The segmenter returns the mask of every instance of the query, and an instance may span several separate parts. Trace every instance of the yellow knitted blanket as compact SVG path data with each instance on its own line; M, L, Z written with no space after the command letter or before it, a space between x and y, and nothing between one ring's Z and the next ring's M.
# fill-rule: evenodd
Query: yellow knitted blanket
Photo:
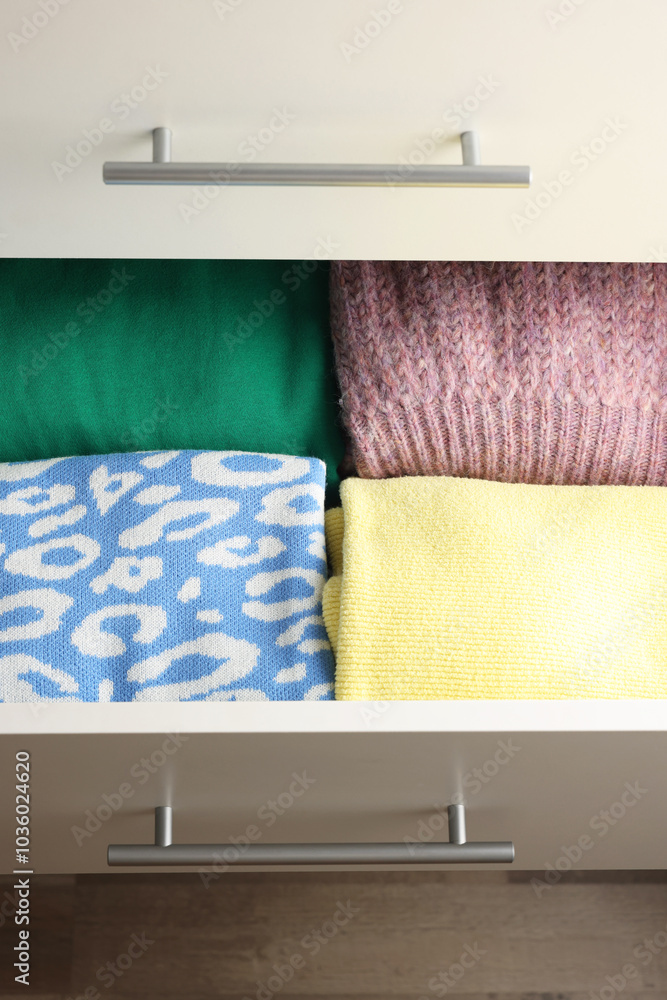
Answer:
M522 485L443 477L408 477L385 480L346 479L341 486L342 507L327 512L326 527L332 576L324 587L323 616L337 660L335 698L348 700L667 698L667 490L663 487Z

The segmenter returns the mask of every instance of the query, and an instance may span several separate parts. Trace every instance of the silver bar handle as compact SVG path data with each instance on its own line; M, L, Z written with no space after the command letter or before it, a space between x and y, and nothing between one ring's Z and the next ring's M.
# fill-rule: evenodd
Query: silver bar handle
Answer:
M461 134L462 158L463 164L473 166L481 164L481 154L480 149L479 136L476 131L466 131Z
M224 163L171 162L171 129L160 127L153 130L153 162L105 162L103 169L103 181L108 184L250 185L358 186L497 187L530 187L531 171L529 166L490 166L481 164L478 134L472 130L461 133L462 165L427 164L423 165L315 164L270 164L234 162Z
M166 847L171 846L173 836L172 829L173 812L172 807L167 806L155 807L155 845L159 847Z
M162 127L153 129L153 163L169 163L171 160L171 138L172 134L170 129Z
M172 806L160 806L155 809L155 843L146 845L108 845L107 862L111 867L190 866L224 865L229 866L351 865L460 864L508 864L514 861L515 849L512 841L488 842L466 842L465 810L463 805L450 805L448 809L449 843L361 843L251 844L245 845L221 844L172 844Z

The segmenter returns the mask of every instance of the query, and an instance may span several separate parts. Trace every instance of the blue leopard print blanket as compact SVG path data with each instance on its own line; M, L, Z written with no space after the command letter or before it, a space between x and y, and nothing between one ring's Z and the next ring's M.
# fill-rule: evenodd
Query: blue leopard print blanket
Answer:
M333 698L333 659L321 616L321 597L326 575L323 510L325 467L318 459L248 453L184 451L102 455L0 465L0 702L83 701L316 700Z

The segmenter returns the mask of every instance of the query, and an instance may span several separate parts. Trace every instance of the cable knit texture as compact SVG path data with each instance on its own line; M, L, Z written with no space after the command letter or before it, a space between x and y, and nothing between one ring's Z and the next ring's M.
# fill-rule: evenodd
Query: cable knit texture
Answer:
M357 474L365 479L410 475L447 475L509 482L561 484L667 485L667 264L416 262L333 262L331 269L332 325L345 421L350 434Z

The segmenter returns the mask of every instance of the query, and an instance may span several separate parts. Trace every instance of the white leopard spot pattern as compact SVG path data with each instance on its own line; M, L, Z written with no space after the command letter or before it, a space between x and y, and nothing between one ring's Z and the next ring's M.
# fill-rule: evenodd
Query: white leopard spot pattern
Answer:
M329 682L315 685L309 689L303 697L303 701L321 700L326 698L330 695L334 688L333 682Z
M135 487L144 478L141 474L134 471L123 472L110 475L107 466L102 464L91 473L89 481L89 486L97 503L100 514L105 515L127 492ZM109 490L110 485L118 483L118 489Z
M114 688L112 680L107 678L100 682L98 688L98 702L111 702L113 699L113 694Z
M330 644L327 639L307 639L298 644L297 648L301 653L312 654L330 648Z
M203 609L198 611L196 616L198 620L210 624L218 624L224 620L223 615L216 609Z
M310 543L308 547L308 552L312 554L326 563L327 558L326 553L325 534L321 531L309 532L309 537Z
M237 502L225 498L194 501L175 501L167 503L152 515L135 527L126 529L120 535L118 541L120 547L134 549L153 544L159 540L168 524L182 520L187 517L198 514L206 514L207 518L204 522L188 528L166 532L166 541L176 541L190 538L225 521L237 513L239 506Z
M289 482L302 477L308 472L310 467L309 460L292 456L257 454L258 458L277 460L281 463L279 468L268 471L247 471L230 469L224 463L231 458L246 454L237 450L219 453L203 453L192 458L192 475L195 480L210 485L239 487L243 489L279 483Z
M320 615L307 615L291 625L277 637L276 642L277 646L283 646L295 644L300 640L304 632L309 625L318 625L324 627L324 618Z
M61 527L73 525L86 516L87 508L83 505L75 505L61 515L49 515L41 518L33 522L28 529L28 534L32 537L42 537L57 530Z
M4 499L0 500L0 514L11 515L30 515L71 502L75 496L75 490L73 486L57 483L44 490L37 486L33 486L10 492ZM36 502L31 502L31 500L46 493L46 499L42 499Z
M162 468L173 461L177 457L180 455L180 451L166 451L153 454L141 460L142 466L152 470Z
M163 560L157 556L147 556L143 558L132 556L127 557L116 557L107 571L91 581L90 588L97 594L103 594L110 586L132 593L137 593L146 587L150 581L160 579L163 573ZM132 573L133 568L137 573Z
M295 598L270 603L261 601L247 602L243 604L243 611L251 617L266 621L278 621L304 610L319 606L326 577L316 571L297 568L288 569L256 574L246 584L246 593L250 596L259 596L265 594L284 580L298 578L304 579L313 588L312 596L304 598Z
M41 475L55 465L66 460L61 458L41 460L31 462L13 463L4 463L0 464L0 482L15 482L27 479L31 479Z
M0 700L15 702L42 702L52 700L37 693L31 683L22 675L34 673L54 683L65 695L74 695L78 690L78 685L72 677L64 671L53 668L50 664L46 664L31 655L18 653L0 657ZM55 699L70 701L71 697Z
M102 623L110 619L130 616L138 618L139 627L132 637L133 642L148 644L155 640L167 627L167 615L163 608L155 606L127 604L125 605L110 605L88 615L72 633L72 643L82 652L98 658L118 656L126 652L126 644L119 636L101 628Z
M51 588L40 588L20 591L0 599L0 642L12 642L17 640L36 639L56 631L60 628L62 615L74 605L74 599ZM42 612L42 616L34 621L19 625L15 625L2 628L1 615L22 608L34 609Z
M201 580L199 576L194 576L188 578L179 590L177 594L177 599L183 603L187 603L199 597L201 592Z
M324 498L324 489L316 484L309 484L278 488L272 491L264 497L262 510L256 516L257 521L272 525L280 525L284 527L310 525L321 523ZM302 496L310 496L317 502L317 509L303 512L298 512L295 507L291 506L291 502Z
M196 655L215 660L218 664L212 672L200 678L166 686L174 697L165 700L184 700L198 694L205 694L217 688L239 680L252 672L260 652L259 647L245 640L239 640L220 632L212 632L135 664L128 673L128 679L141 683L156 678L170 667L174 661ZM135 699L140 701L164 700L160 695L165 685L145 687L136 693Z
M269 701L267 695L261 690L249 688L242 688L232 690L216 691L205 696L203 700L208 701Z
M294 665L295 666L281 669L276 676L276 682L280 684L288 683L303 680L306 676L307 671L306 664L302 662Z
M172 486L154 485L144 489L133 497L133 501L142 505L158 505L164 502L172 499L180 493L181 489L180 485L176 484Z
M237 452L148 452L94 456L0 465L0 654L5 661L5 685L0 674L0 701L260 701L270 699L332 697L318 688L333 681L333 655L325 646L320 595L324 578L323 511L324 465L316 459ZM143 666L164 654L173 657L155 677L143 677ZM228 657L218 643L239 643Z
M65 580L87 568L100 556L101 548L100 543L82 534L75 534L70 536L54 539L25 548L16 550L6 557L4 567L6 572L35 578L46 581ZM62 549L75 549L81 555L77 562L65 565L47 564L43 562L44 555Z
M257 552L249 555L238 555L237 551L248 547L251 543L251 538L247 536L235 536L229 539L221 540L213 546L201 550L197 556L197 561L209 565L216 565L231 568L259 563L268 558L275 557L288 549L279 538L273 536L263 536L257 540Z

